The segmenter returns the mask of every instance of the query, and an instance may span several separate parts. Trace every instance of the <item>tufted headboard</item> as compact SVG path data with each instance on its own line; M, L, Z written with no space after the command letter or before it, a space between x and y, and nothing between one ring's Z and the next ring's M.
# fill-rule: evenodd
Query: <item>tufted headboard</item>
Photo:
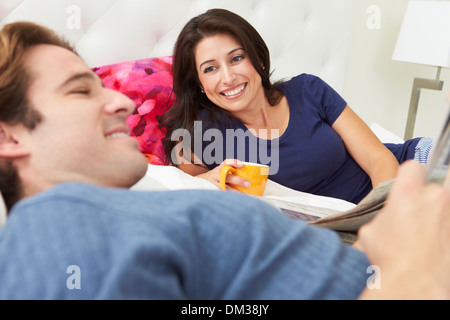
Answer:
M311 73L321 77L341 93L343 92L351 34L354 0L116 0L0 0L0 26L15 21L33 21L49 27L63 35L76 46L78 52L91 68L128 61L172 55L172 49L179 32L189 19L211 8L223 8L233 11L247 19L262 35L270 49L273 69L273 80L290 78L301 73ZM0 226L3 219L4 210L0 205Z
M254 25L266 41L271 52L274 72L274 80L291 77L306 72L320 76L334 87L338 91L343 92L348 51L351 33L354 0L168 0L0 0L0 25L19 20L29 20L43 24L65 35L76 47L89 66L93 67L125 61L154 57L171 55L174 42L181 29L188 20L210 8L219 7L233 11L241 15Z

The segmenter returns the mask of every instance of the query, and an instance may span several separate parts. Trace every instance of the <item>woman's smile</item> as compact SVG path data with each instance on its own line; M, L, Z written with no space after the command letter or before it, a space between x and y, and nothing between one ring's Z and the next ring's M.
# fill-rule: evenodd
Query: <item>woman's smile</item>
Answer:
M244 94L247 87L247 83L245 83L243 84L228 90L221 91L223 92L219 93L224 96L228 99L234 99L238 98Z

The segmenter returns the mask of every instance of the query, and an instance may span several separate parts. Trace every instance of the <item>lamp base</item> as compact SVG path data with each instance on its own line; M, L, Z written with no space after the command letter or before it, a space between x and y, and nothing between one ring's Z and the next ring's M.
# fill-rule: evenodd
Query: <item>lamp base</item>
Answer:
M407 124L404 137L404 140L409 140L413 138L415 124L417 115L419 99L420 99L421 89L426 89L442 91L444 82L439 80L440 71L441 67L438 70L438 75L436 79L431 79L415 78L414 81L409 110L408 113Z

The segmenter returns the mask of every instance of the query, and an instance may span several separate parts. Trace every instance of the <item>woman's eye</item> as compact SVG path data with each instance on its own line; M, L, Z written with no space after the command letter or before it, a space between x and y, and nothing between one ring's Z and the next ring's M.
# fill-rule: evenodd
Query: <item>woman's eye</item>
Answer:
M211 72L213 72L215 69L216 68L211 66L206 68L205 67L204 72L205 74Z
M233 57L232 61L234 62L238 62L244 59L245 57L242 55L237 56Z

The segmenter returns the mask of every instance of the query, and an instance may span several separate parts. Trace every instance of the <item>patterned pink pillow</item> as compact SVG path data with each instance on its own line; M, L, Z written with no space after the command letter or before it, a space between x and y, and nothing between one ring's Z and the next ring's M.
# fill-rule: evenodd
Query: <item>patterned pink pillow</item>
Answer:
M136 111L126 120L131 130L131 135L137 139L139 143L141 152L145 154L150 164L161 165L165 165L165 156L161 140L164 136L158 128L157 118L171 108L174 102L174 96L172 93L173 76L172 71L172 57L168 56L126 62L94 68L92 69L102 80L106 87L116 90L126 95L134 101L136 105Z

